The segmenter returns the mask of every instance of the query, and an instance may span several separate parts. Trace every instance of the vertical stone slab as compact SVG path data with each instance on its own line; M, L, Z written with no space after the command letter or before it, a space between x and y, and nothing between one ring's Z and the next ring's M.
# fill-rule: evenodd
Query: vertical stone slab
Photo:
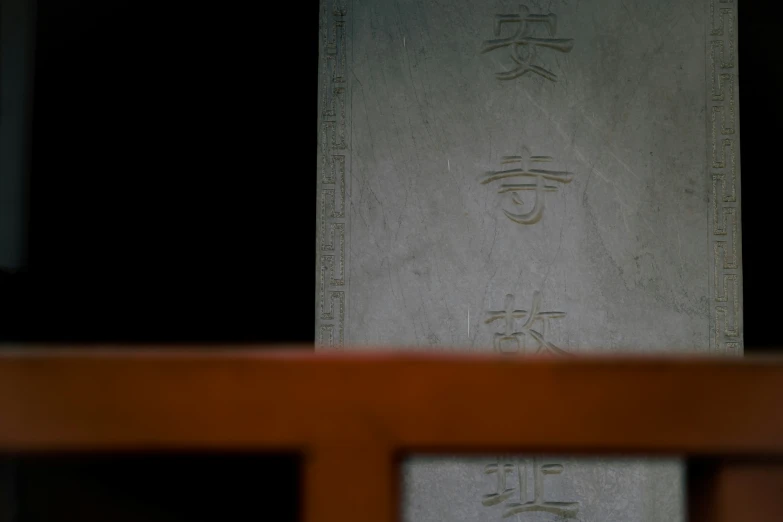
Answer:
M31 0L0 0L0 268L14 270L21 268L25 262L26 179L29 162L33 88L35 8Z
M489 0L444 3L433 0L322 0L321 28L316 331L319 349L398 345L425 350L456 349L521 356L534 354L706 352L729 356L742 355L742 297L740 164L736 1L676 0L524 1ZM499 456L484 460L412 460L405 468L405 518L412 522L501 520L539 521L564 519L639 522L683 520L683 486L680 466L674 461L586 461L563 458ZM524 415L527 397L498 397L509 404L509 415Z

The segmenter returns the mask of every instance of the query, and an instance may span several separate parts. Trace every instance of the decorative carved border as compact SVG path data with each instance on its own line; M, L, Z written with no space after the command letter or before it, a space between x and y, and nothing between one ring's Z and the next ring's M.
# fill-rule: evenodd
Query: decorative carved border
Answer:
M349 28L348 13L345 0L322 0L319 33L319 80L320 84L318 138L318 203L317 260L316 347L321 348L340 348L344 343L347 285L347 270L346 245L348 238L348 223L346 217L346 196L349 189L350 171L350 84L345 63L350 63L348 57L347 35Z
M708 170L711 185L710 238L711 251L710 284L710 350L722 354L739 356L743 354L743 323L741 302L742 294L740 204L740 156L738 90L737 11L736 0L707 0L709 7L709 18L707 26L707 66L708 84L707 121L710 143L708 147Z

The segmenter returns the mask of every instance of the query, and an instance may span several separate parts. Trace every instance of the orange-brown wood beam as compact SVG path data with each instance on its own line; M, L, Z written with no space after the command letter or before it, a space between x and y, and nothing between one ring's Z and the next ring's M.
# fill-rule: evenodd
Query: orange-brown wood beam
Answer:
M0 355L0 450L208 448L265 450L298 449L309 445L373 441L404 451L463 452L532 451L711 455L783 454L783 362L765 360L658 358L540 360L468 355L259 353L255 352L158 351L148 350L104 352L66 351Z
M399 522L399 470L392 450L383 446L369 445L349 445L335 444L309 448L304 455L304 521L309 522L334 522L346 520L349 516L351 520L371 522Z
M304 457L304 513L306 522L392 522L398 519L398 455L412 452L455 453L544 452L654 455L665 453L703 460L689 470L689 522L769 522L783 519L783 472L779 463L783 453L783 365L782 361L692 358L655 358L538 360L466 355L292 353L210 351L158 351L146 346L143 350L44 350L0 354L0 451L241 449L246 450L298 450Z

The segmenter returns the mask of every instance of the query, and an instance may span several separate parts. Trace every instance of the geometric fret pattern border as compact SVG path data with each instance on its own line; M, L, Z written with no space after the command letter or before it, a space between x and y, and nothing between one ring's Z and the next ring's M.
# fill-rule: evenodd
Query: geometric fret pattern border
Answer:
M707 0L709 11L707 31L707 64L708 86L707 106L708 158L707 171L710 177L711 196L710 223L711 264L710 277L710 352L737 357L743 355L743 316L741 303L742 295L740 195L740 157L738 89L737 18L736 0Z
M316 348L339 348L344 345L347 286L347 269L346 246L348 239L348 227L346 208L346 198L350 180L350 82L346 73L347 55L348 13L344 0L322 0L319 33L319 81L321 85L319 103L318 192L318 206L319 228L317 232L317 261Z

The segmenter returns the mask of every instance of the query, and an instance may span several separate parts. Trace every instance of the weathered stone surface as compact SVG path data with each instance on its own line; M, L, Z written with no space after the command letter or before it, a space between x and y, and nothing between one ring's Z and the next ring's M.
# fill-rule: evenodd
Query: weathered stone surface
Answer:
M742 354L739 129L736 5L733 1L623 0L536 2L351 1L322 0L319 143L316 331L319 347L349 349L363 345L405 345L426 349L452 346L471 351L500 351L508 354L610 352L711 352L726 355ZM680 469L672 463L587 465L574 462L545 479L581 504L575 515L580 520L654 521L680 518ZM498 473L484 474L484 464L450 460L409 465L406 475L409 520L496 520L504 513L505 500L494 507L481 505ZM524 414L525 397L507 397L510 413ZM522 521L552 518L550 511L517 514Z
M422 522L446 520L473 521L499 521L505 518L527 522L567 520L621 522L684 521L684 497L682 469L677 462L657 459L639 460L569 459L571 458L539 458L535 468L533 459L500 459L501 463L508 465L504 486L508 496L490 496L498 492L497 459L413 459L404 466L404 515L407 522ZM541 480L538 498L535 489L534 469L538 469ZM520 493L520 484L527 486L525 494ZM543 471L540 466L554 466ZM563 471L557 473L559 464Z

